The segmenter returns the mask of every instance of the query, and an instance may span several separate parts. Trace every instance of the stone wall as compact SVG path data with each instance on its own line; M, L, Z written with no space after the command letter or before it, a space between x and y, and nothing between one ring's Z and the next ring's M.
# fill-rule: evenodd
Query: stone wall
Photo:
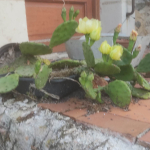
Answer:
M135 11L135 28L138 32L140 36L143 36L150 35L150 0L136 0Z

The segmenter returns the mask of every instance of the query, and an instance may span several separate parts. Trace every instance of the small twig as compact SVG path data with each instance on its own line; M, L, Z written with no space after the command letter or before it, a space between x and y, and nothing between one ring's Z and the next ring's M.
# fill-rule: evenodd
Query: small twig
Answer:
M38 90L51 97L58 100L60 99L60 97L56 95L49 93L42 89L38 89ZM35 84L31 84L30 87L37 89L35 86Z
M55 77L52 79L63 79L70 80L79 84L80 86L81 87L82 87L80 83L77 81L73 79L66 77Z
M9 74L10 76L10 72L6 74L5 76L6 78Z

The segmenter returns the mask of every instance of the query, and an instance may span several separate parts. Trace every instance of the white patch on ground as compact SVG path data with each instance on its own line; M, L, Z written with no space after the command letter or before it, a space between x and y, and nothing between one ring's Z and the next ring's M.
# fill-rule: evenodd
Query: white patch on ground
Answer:
M77 150L75 149L82 150L149 150L145 148L138 145L135 145L118 136L119 137L115 137L109 134L109 132L102 132L101 133L102 129L90 128L84 125L78 124L76 123L68 117L63 116L57 113L53 113L48 110L42 110L36 106L36 104L27 100L14 102L16 101L12 100L12 99L7 101L3 104L0 97L0 150L28 150L32 149L41 150Z

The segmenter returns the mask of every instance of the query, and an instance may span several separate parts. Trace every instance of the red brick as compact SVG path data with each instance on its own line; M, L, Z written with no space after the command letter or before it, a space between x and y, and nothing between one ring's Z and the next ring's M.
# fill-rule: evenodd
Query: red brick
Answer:
M139 139L138 138L138 142L137 143L147 148L150 148L150 132L147 133Z
M131 103L129 107L129 111L125 111L122 109L115 107L111 107L111 112L109 113L115 114L119 116L125 117L128 118L139 121L144 122L150 123L150 119L149 115L146 114L150 114L150 100L140 100L139 102L135 104Z
M40 107L44 109L48 109L55 112L65 112L76 109L76 108L80 106L81 103L78 101L74 99L70 99L69 101L55 104L53 103L42 103L38 104L38 107Z
M134 142L136 137L141 133L150 127L150 124L137 121L123 117L122 117L108 113L104 113L100 112L102 113L96 113L98 114L91 115L87 117L84 116L77 118L77 121L84 123L90 124L101 128L108 129L111 131L120 133L122 135L127 138L132 142Z
M74 119L75 119L82 116L87 114L87 109L74 109L74 110L62 113L64 114L62 115L65 115Z

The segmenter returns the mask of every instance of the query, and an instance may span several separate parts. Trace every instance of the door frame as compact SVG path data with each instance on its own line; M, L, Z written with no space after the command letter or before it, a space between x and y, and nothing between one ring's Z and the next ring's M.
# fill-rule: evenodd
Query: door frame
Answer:
M100 0L92 0L92 18L94 18L100 20ZM26 0L24 1L31 2L43 2L58 3L62 3L63 5L63 1L61 0L54 0L56 1L52 0ZM89 2L86 0L65 0L66 5L68 3L81 3L84 4ZM86 6L85 11L88 11Z

